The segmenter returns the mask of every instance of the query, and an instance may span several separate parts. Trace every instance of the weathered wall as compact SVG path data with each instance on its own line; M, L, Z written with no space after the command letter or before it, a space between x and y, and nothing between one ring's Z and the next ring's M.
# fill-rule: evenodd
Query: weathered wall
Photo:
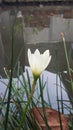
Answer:
M29 10L22 9L23 18L16 18L18 11L17 9L13 10L9 10L1 13L0 16L0 52L3 52L1 53L0 54L0 62L1 64L0 69L1 75L3 71L3 67L8 67L6 68L10 69L11 57L11 33L13 22L15 26L14 39L14 64L15 64L19 54L22 48L24 49L22 54L20 58L21 64L22 65L24 66L26 57L25 44L29 47L30 47L31 43L33 48L33 46L36 48L37 43L42 43L40 47L40 44L39 47L40 49L43 45L43 49L48 48L49 48L49 44L53 42L53 45L58 42L62 41L61 36L61 32L64 32L66 37L66 40L70 43L73 43L73 10L65 12L66 13L62 12L60 13L57 11L54 12L52 9L50 12L46 10L46 14L45 11L41 12L41 11L34 9L36 10L31 10L31 13L28 7L27 9ZM68 50L69 49L71 48L71 44L69 44ZM22 24L23 25L23 29L19 26ZM63 61L65 62L65 58ZM62 52L62 50L59 51ZM45 44L48 43L47 45ZM63 57L62 55L61 58ZM62 66L64 65L63 63ZM72 15L69 15L70 14ZM60 47L59 48L60 50ZM53 62L52 63L53 65Z

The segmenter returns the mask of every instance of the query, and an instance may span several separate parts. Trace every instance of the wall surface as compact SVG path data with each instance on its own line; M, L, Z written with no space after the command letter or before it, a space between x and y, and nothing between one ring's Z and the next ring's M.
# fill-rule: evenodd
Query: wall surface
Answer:
M14 44L13 52L14 60L14 66L15 64L22 49L23 51L23 52L19 59L21 63L21 66L24 66L25 62L27 63L27 60L26 55L28 47L32 46L31 47L31 49L34 51L35 48L39 48L42 52L46 49L50 48L52 55L53 59L50 66L50 70L52 70L52 68L55 68L53 61L55 62L54 56L55 54L56 46L55 46L57 42L57 49L59 49L60 57L60 62L62 67L60 68L64 68L63 71L65 69L64 65L66 63L65 59L65 55L63 58L63 45L62 48L60 42L62 41L61 34L61 32L64 32L65 34L66 41L71 44L68 45L68 52L71 54L73 39L73 9L65 8L62 10L58 8L57 9L53 8L53 9L47 7L37 8L30 8L26 7L28 8L19 8L9 9L0 13L0 53L0 69L1 75L3 71L3 67L7 67L7 69L10 69L11 59L11 53L12 45L11 47L12 41L12 31L14 26L13 40ZM17 17L18 13L19 15L19 10L22 16L23 17ZM38 43L40 43L39 45L38 47ZM64 62L61 63L61 60L62 61ZM73 66L73 61L72 64ZM52 43L54 44L51 44Z

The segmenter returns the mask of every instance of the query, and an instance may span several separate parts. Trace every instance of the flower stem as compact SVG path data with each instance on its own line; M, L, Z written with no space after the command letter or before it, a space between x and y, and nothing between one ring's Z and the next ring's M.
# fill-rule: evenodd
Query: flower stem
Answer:
M18 129L19 130L21 130L22 125L25 120L26 113L28 109L28 105L29 106L33 96L35 90L36 82L34 79L32 86L32 89L28 100L26 105L23 110L20 123Z
M73 83L71 71L70 65L67 52L66 44L63 32L62 35L64 46L64 48L66 59L68 70L69 75L72 88L73 91Z

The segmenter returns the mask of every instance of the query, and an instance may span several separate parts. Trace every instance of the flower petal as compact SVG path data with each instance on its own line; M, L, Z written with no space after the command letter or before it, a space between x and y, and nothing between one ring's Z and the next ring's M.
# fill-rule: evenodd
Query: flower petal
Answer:
M40 54L39 50L37 48L34 53L35 56L39 56Z
M42 54L43 60L42 69L44 70L48 65L51 59L50 53L49 50L46 50L43 54L43 56Z

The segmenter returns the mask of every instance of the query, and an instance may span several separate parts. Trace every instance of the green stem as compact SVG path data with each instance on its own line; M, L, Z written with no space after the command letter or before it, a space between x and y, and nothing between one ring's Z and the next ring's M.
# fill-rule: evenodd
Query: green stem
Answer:
M5 125L5 130L7 130L8 124L8 117L9 113L10 101L11 94L12 84L13 71L13 47L14 35L14 28L13 26L12 33L12 44L11 48L12 46L11 50L12 48L11 57L11 72L9 84L9 88L8 99L7 107L5 117L6 118L5 120L5 124L4 127Z
M30 95L30 96L24 109L23 110L20 123L18 129L19 130L21 130L22 125L25 120L26 113L28 109L28 105L29 106L33 96L36 84L36 83L35 79L33 82L32 89Z
M71 85L72 87L72 91L73 89L73 83L72 79L71 70L68 57L66 45L65 38L63 37L64 49L66 58L68 70L70 78Z
M58 82L59 70L59 64L58 60L59 62L58 51L56 49L56 89L57 97L57 101L58 113L60 125L60 130L63 130L62 123L60 110L59 99L58 86Z

